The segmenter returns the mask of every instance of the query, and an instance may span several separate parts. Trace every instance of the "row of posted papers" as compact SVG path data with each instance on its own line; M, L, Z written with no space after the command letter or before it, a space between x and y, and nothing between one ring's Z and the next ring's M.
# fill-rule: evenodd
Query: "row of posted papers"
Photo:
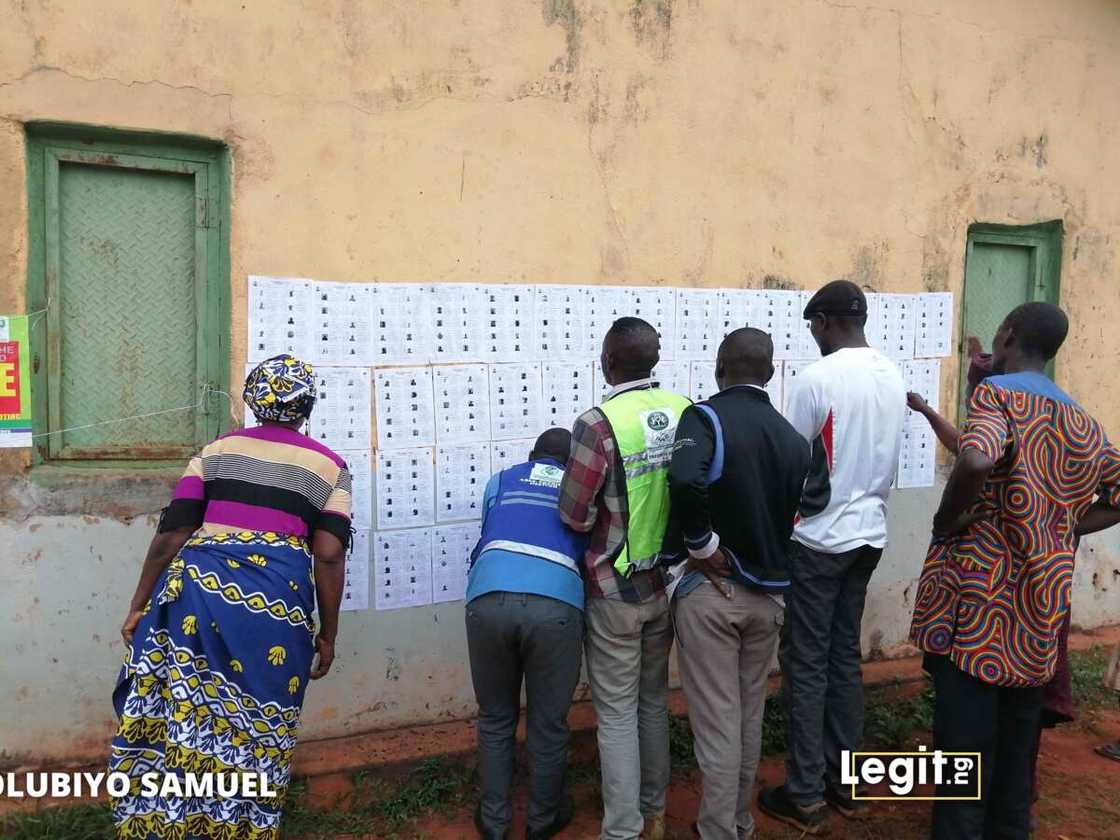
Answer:
M570 427L579 413L600 402L608 389L597 363L602 337L616 318L633 314L651 323L661 335L661 361L654 373L661 386L699 401L715 393L715 355L724 335L749 325L770 332L775 344L775 376L766 388L773 404L784 411L800 373L820 356L801 314L812 292L789 290L544 285L339 283L253 276L249 278L248 365L287 352L315 365L319 398L307 432L344 457L353 475L354 545L348 564L343 609L368 609L372 593L375 609L412 607L463 599L469 554L478 538L483 491L491 474L525 460L538 433L552 426ZM886 294L869 294L868 341L898 363L909 387L938 409L941 359L951 353L953 312L952 293ZM896 487L933 486L936 440L923 416L910 414L906 427Z

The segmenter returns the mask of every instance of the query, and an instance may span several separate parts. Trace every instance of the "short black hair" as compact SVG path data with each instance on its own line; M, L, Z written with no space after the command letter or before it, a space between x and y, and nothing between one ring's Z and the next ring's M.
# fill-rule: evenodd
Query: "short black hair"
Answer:
M658 333L654 327L646 321L638 317L627 316L616 319L608 331L607 336L611 341L617 368L634 371L650 371L658 364L660 346Z
M1056 356L1068 333L1068 317L1058 306L1043 302L1028 302L1017 307L1004 319L1004 326L1009 329L1019 343L1023 352L1033 357L1048 361Z
M536 460L542 458L551 458L561 463L566 463L569 457L572 436L569 430L558 427L553 427L542 433L537 439L530 454L530 460Z
M749 378L767 381L773 373L773 344L772 337L764 331L756 328L744 327L735 330L727 335L720 344L717 358L723 363L725 375L738 379Z
M868 309L866 296L859 286L849 280L840 279L829 282L819 289L808 302L803 312L803 319L808 320L815 314L848 319L857 324L866 324Z

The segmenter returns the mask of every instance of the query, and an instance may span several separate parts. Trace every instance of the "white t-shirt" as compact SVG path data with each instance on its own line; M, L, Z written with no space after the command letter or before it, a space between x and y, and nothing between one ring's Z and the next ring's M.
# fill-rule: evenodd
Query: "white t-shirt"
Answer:
M787 420L812 444L812 459L802 503L802 514L794 529L793 538L808 548L825 553L841 553L865 545L884 547L887 541L887 498L896 474L906 414L906 387L896 363L872 348L849 348L836 351L809 366L799 375L787 406Z

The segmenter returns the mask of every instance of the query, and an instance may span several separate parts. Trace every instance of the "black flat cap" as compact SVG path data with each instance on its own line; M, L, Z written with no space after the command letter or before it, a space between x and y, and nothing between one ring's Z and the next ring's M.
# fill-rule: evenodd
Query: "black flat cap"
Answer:
M828 283L816 292L804 309L803 316L807 321L814 314L841 316L858 316L867 314L867 300L862 290L853 282L846 280L835 280Z

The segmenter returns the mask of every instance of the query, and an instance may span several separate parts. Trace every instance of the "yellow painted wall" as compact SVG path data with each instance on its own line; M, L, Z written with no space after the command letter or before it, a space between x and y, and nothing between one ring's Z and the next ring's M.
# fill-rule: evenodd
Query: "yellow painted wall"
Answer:
M1025 223L1060 218L1067 224L1061 296L1074 325L1060 380L1111 428L1120 428L1120 398L1095 386L1120 349L1120 331L1108 329L1107 305L1119 299L1111 242L1120 229L1120 6L1109 0L948 0L898 3L896 7L806 0L615 0L324 2L196 0L192 2L12 2L0 11L0 277L0 312L21 309L26 249L22 120L45 119L194 133L226 140L234 156L232 247L235 373L243 356L245 276L254 273L337 279L658 282L683 285L761 285L767 276L808 288L832 276L849 275L879 290L960 289L968 222Z
M812 287L840 275L886 292L961 289L967 226L974 221L1022 224L1061 218L1066 223L1060 300L1071 316L1071 335L1057 365L1059 381L1119 436L1120 272L1112 250L1120 234L1120 5L1110 0L900 0L896 3L825 0L157 0L4 0L0 5L0 312L24 312L27 247L23 122L45 119L221 138L232 151L233 380L243 371L246 277L249 273L337 280L663 283L677 285ZM129 482L72 485L69 499L25 479L23 455L0 454L0 611L12 619L0 696L6 717L0 757L34 760L102 754L113 723L106 699L120 651L115 635L152 523L122 516L122 509L156 510L167 494ZM309 699L307 735L312 738L471 713L461 641L461 604L392 620L374 613L346 616L337 671ZM911 593L936 492L907 491L892 504L892 550L877 574L864 627L868 645L886 650L904 640ZM1120 564L1120 543L1089 543L1079 558L1074 620L1100 624L1120 606L1109 586ZM945 365L943 404L952 404L954 364Z

